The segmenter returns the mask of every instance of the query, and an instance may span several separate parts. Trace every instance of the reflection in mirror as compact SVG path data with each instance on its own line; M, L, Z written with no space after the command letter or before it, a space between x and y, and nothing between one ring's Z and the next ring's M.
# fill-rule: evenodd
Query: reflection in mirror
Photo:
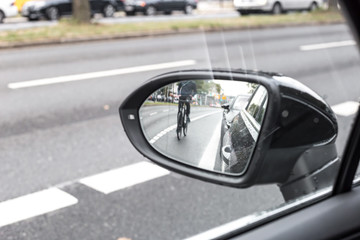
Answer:
M223 80L194 80L178 82L162 87L149 96L142 106L139 111L141 125L145 136L151 145L160 153L175 160L206 170L239 175L244 173L253 153L266 110L268 96L266 88L260 85L246 82Z

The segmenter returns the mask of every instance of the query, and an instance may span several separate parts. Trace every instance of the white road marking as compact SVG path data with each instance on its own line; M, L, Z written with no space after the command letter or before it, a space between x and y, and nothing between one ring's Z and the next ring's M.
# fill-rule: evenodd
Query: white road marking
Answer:
M331 107L334 112L338 115L348 117L346 116L350 116L354 114L358 111L359 107L359 103L354 101L349 101L335 105Z
M170 172L165 169L148 162L141 162L134 164L117 169L109 171L92 176L82 179L79 182L102 193L106 194L126 188L148 181L170 174L168 173Z
M44 214L50 212L73 205L79 201L75 197L63 191L56 188L51 188L46 190L45 190L34 193L0 203L0 227L11 224L30 218Z
M214 132L203 154L198 166L203 169L212 170L214 170L219 143L221 130L220 129L221 125L221 121L219 121L218 125L214 128Z
M163 112L168 112L170 110L163 110Z
M177 125L178 124L174 124L163 130L152 138L149 142L152 144L153 144L158 140L169 132L176 129ZM191 119L191 122L193 122L208 116L219 112L213 112L211 113L207 113L209 114L202 115L193 119Z
M152 112L154 113L150 113L150 116L156 115L158 113L156 112Z
M170 68L181 67L197 64L195 60L183 60L185 61L180 61L148 65L118 69L103 71L88 73L72 75L62 76L58 77L41 79L12 83L8 83L8 88L12 89L16 89L34 87L46 85L62 83L69 82L84 80L121 75L126 74L143 72Z
M356 42L352 40L348 40L346 41L332 42L316 44L306 45L300 46L300 50L303 51L319 50L324 49L341 47L350 46L356 45Z

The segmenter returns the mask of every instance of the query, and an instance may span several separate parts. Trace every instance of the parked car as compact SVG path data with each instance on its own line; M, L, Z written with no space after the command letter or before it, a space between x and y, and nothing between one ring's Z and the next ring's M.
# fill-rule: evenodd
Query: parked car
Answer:
M21 11L22 16L27 18L31 21L40 19L40 18L44 17L49 20L58 20L61 16L72 15L72 0L45 0L37 1L29 1L24 4ZM123 2L120 0L89 0L92 15L99 13L103 14L104 17L113 17L115 12L118 11L123 10Z
M248 98L243 96L238 96L231 106L227 105L223 105L224 110L222 123L220 143L221 144L220 153L221 159L225 165L224 170L231 173L240 173L244 170L254 148L257 140L267 104L267 90L262 86L258 86L247 103Z
M165 96L160 94L158 94L156 100L159 102L161 102L165 101Z
M4 19L8 17L12 17L17 15L18 14L18 10L15 4L15 0L1 0L0 3L0 23L3 23Z
M173 98L170 96L169 95L166 99L167 102L173 102Z
M280 14L286 11L293 10L306 10L313 11L320 7L326 6L322 0L255 0L251 1L247 0L234 0L233 2L236 9L241 15L245 15L251 13L267 12L275 14Z
M246 106L246 103L249 97L250 96L242 95L238 95L230 104L226 103L221 106L224 109L223 114L222 120L221 135L221 139L222 139L225 133L230 127L236 115L238 115L242 109Z
M154 15L158 12L163 12L166 14L170 14L174 11L182 11L186 14L191 14L193 10L197 8L197 0L125 0L125 12L127 16L134 16L138 11L146 15Z

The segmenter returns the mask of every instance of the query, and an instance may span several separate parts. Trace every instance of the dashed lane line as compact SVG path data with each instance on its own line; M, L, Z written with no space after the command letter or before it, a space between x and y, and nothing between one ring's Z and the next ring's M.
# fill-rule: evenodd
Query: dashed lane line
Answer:
M315 44L307 45L300 46L300 50L303 51L321 50L324 49L335 48L348 46L352 46L356 44L356 42L352 40L347 40L345 41L331 42Z
M11 89L19 89L23 88L36 87L46 85L57 84L61 83L77 81L86 80L97 78L108 77L126 74L157 70L180 67L188 66L197 64L195 60L185 60L183 61L179 61L147 65L133 67L117 69L104 71L95 72L80 74L63 76L51 78L40 79L20 82L10 83L6 86Z
M214 170L216 161L217 154L219 143L221 132L221 121L219 121L219 122L215 128L212 136L199 162L198 166L203 169L206 169L212 171Z
M343 103L342 103L335 105L334 105L331 107L332 109L337 115L347 117L353 115L358 111L359 107L359 103L354 101L348 101Z
M57 188L48 189L5 201L0 203L0 227L8 225L34 217L38 216L64 208L74 205L78 203L78 199L67 193ZM79 182L91 188L106 194L155 179L170 174L168 170L147 162L141 162L130 165L117 169L105 172L81 179ZM354 101L349 101L332 106L333 111L338 115L347 117L353 115L358 111L359 103ZM155 142L168 132L175 129L177 125L173 125L162 131L151 140L151 144ZM210 153L208 154L204 153L200 165L206 168L211 168L208 161L205 161ZM215 140L217 137L215 133L209 142L208 149L214 149ZM192 119L193 122L219 112L212 112ZM221 132L216 130L214 131Z
M57 188L52 188L37 192L13 199L6 201L0 203L0 227L1 227L37 216L57 210L63 208L76 204L78 201L75 197Z
M152 144L153 144L157 141L162 137L164 136L171 131L175 130L177 126L177 124L174 124L163 130L154 136L149 142ZM210 112L212 113L205 114L195 118L191 119L192 122L196 121L203 118L213 114L220 113L218 112Z
M140 162L134 164L117 169L109 171L92 176L82 179L79 182L89 187L105 194L107 194L126 188L161 177L169 174L170 172L167 170L151 163L147 162Z

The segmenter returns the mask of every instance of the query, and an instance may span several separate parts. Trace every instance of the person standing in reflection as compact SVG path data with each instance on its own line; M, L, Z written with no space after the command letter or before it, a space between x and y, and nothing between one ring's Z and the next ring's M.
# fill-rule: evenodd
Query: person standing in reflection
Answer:
M189 118L190 110L190 101L191 101L193 96L196 95L197 91L197 89L196 85L194 81L183 81L178 84L179 103L178 107L179 111L180 109L184 103L186 104L186 108L187 110L186 114L187 118L187 122L190 122L190 116Z

